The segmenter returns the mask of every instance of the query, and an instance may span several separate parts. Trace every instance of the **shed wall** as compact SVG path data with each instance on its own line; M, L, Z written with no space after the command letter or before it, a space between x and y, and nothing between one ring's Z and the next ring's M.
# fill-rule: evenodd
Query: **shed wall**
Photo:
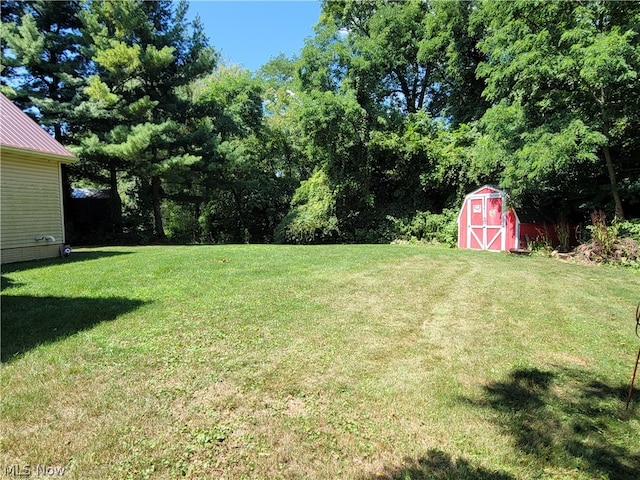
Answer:
M37 159L29 155L23 155L18 152L4 153L0 159L1 218L0 224L1 262L6 263L51 257L58 255L60 245L64 243L64 230L62 200L60 163L52 159ZM53 236L56 241L34 240L38 236Z
M505 214L506 223L505 226L505 233L506 237L505 248L507 251L521 248L518 240L519 236L520 224L517 215L513 209L509 209Z

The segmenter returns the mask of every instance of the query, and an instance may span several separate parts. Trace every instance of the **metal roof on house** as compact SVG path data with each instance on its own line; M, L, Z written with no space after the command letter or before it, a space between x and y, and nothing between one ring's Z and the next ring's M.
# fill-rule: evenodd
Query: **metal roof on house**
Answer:
M63 161L73 161L76 157L70 152L31 118L21 110L6 97L0 93L0 145L14 148L22 150L60 157L64 157Z

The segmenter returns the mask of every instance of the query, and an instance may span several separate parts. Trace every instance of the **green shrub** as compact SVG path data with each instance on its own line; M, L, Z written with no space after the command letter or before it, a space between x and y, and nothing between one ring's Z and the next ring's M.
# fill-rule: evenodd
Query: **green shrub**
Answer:
M601 211L594 211L591 215L592 225L588 225L587 228L591 235L591 240L600 246L605 254L609 254L618 238L618 232L619 230L617 222L614 221L610 226L607 226L605 213Z
M392 233L394 240L415 241L444 244L454 248L457 243L458 232L457 219L458 211L450 209L443 209L442 213L435 214L428 211L418 212L410 219L400 219L390 216L387 217L392 224Z
M163 203L163 219L165 223L165 229L168 237L172 242L181 243L193 243L199 241L199 224L193 210L193 206L179 204L168 200Z
M631 238L637 242L640 242L640 218L635 218L637 219L633 219L622 221L617 222L618 234L622 237L627 237Z
M277 228L275 234L275 240L279 243L310 244L336 242L339 236L338 220L335 213L335 195L331 187L329 179L323 168L315 171L309 179L302 182L292 198L290 211Z

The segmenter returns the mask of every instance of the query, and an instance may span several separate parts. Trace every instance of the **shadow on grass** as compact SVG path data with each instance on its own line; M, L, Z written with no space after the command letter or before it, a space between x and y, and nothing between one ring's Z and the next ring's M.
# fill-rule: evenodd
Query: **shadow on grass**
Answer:
M25 271L31 269L54 265L59 265L99 259L131 254L135 252L123 251L101 251L84 251L78 252L74 251L70 256L65 258L61 257L57 257L46 259L22 262L13 263L2 265L1 269L3 274Z
M454 460L449 454L436 449L428 450L425 456L417 459L408 458L400 465L384 472L377 473L368 477L363 478L363 480L436 480L515 480L512 475L471 465L467 460L461 459Z
M122 314L135 310L148 302L123 298L84 298L44 297L3 295L1 316L2 328L0 361L5 362L13 360L38 345L54 342L94 326L102 322L112 320Z
M640 444L637 430L629 420L636 417L635 405L628 412L624 409L628 385L613 386L593 379L593 374L588 371L558 367L552 371L534 369L520 369L513 371L505 381L492 383L486 386L480 400L469 400L479 407L491 409L495 414L495 422L513 438L516 446L533 465L537 464L541 472L545 468L555 468L561 471L571 470L590 473L593 478L608 478L622 480L637 480L640 469ZM637 404L640 396L636 393L633 400Z
M0 278L1 278L1 290L5 290L7 288L15 288L21 286L25 284L19 282L15 282L13 279L5 277L3 274Z

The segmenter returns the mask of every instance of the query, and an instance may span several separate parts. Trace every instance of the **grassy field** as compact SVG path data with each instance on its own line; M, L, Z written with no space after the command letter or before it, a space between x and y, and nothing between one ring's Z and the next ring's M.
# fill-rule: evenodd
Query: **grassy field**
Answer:
M636 391L629 411L624 408L639 341L633 334L635 306L640 298L640 276L637 270L583 267L553 260L419 246L250 246L246 245L85 249L75 252L70 259L9 265L2 271L2 474L10 477L25 468L75 479L205 478L316 479L637 479L640 471L640 396Z

